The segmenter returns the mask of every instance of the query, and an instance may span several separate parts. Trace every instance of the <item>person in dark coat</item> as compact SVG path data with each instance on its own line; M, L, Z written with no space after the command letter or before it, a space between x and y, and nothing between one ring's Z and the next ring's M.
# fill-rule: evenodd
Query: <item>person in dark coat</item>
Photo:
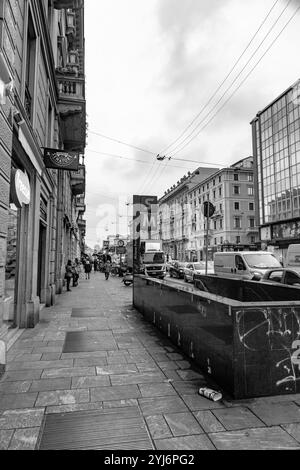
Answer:
M68 260L67 264L65 268L65 277L67 284L67 291L71 291L70 286L71 279L73 278L73 268L71 260Z
M86 275L86 279L90 279L90 273L92 269L92 266L89 260L90 259L87 259L84 265L84 270Z

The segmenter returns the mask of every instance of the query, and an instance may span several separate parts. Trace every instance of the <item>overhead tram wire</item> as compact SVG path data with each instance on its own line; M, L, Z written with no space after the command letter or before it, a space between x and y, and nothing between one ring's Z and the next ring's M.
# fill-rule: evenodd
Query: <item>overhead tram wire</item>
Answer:
M209 105L218 92L230 76L247 51L257 35L264 25L277 4L281 0L276 0L264 19L255 33L246 47L233 66L230 71L226 76L210 98L207 102L202 108L201 110L191 123L185 129L178 138L160 152L160 154L164 154L164 152L176 143L194 123L202 113ZM149 173L150 178L149 183L153 180L156 175L157 171L152 176L150 176L152 168ZM162 172L167 168L167 164L163 167ZM225 166L223 165L217 165L220 166ZM179 147L177 145L175 148Z
M224 92L219 99L212 108L201 120L187 136L183 139L181 143L177 144L173 150L173 151L167 153L165 156L173 158L173 156L180 152L196 138L199 134L198 132L194 137L193 135L201 125L217 107L238 79L242 74L260 49L277 24L278 22L285 12L290 4L294 0L289 0L287 4L284 8L258 46L252 54L244 66L231 83ZM184 142L188 140L186 144Z
M300 9L300 6L299 6L279 33L275 38L267 49L258 61L252 68L250 71L238 86L222 105L211 118L198 132L198 133L195 137L210 124L213 120L220 112L232 98L241 87L256 68L275 43L290 23L296 15Z
M256 68L269 51L273 46L284 31L296 15L300 9L300 7L297 7L297 8L284 26L279 33L271 43L267 49L250 71L238 86L223 104L211 118L204 126L200 129L195 137L197 137L201 131L205 129L213 120L226 105L232 98L241 87ZM174 158L170 157L168 157L172 159Z
M105 139L107 139L120 144L130 147L143 152L153 155L157 155L157 151L156 153L151 151L147 149L144 149L140 147L129 144L120 140L118 140L100 133L92 131L87 131L91 134L99 136Z
M206 103L201 109L200 111L187 127L183 130L181 134L172 142L159 153L164 153L177 142L181 139L188 130L196 121L204 111L209 105L230 76L237 66L249 48L260 31L273 11L277 4L281 0L276 0L264 19L246 47L238 58L229 72L222 81Z
M133 162L144 163L142 164L152 165L154 164L156 160L152 161L148 161L131 158L119 155L104 152L100 152L95 150L87 149L86 152L96 153L97 154L109 156L115 158L128 160ZM178 168L187 169L187 167L172 165L172 167Z

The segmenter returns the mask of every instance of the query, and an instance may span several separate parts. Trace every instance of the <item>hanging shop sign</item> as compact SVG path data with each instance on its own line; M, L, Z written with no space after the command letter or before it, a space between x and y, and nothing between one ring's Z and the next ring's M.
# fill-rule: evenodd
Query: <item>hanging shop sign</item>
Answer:
M11 198L13 203L19 208L21 208L23 204L27 205L30 203L31 195L30 186L30 182L27 174L19 170L12 169L11 180Z
M79 154L75 152L68 152L60 150L54 149L44 148L44 161L46 168L58 169L62 170L71 171L78 171L79 167Z

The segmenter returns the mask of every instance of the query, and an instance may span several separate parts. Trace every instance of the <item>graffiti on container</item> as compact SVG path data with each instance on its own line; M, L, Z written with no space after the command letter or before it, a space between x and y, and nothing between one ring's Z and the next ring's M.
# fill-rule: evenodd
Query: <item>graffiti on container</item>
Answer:
M300 381L300 310L292 307L288 308L269 308L260 309L247 309L236 312L236 323L239 340L246 350L253 352L258 352L262 355L272 351L275 359L275 354L283 356L274 364L277 371L276 375L280 376L276 382L276 386L286 385Z

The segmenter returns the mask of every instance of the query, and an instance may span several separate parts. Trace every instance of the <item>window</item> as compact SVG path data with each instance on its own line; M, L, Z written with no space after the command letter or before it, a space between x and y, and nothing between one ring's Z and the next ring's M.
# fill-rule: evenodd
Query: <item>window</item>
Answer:
M223 237L220 237L220 243L223 244Z
M252 187L248 187L248 194L249 196L253 196L254 194L254 188Z
M236 172L234 175L234 181L239 181L239 176Z
M240 236L236 236L236 244L240 244L241 240Z
M217 245L217 238L214 238L214 244Z
M250 239L251 243L254 244L255 242L255 236L251 236Z
M213 198L216 199L216 191L213 191Z
M220 175L219 178L219 184L222 180L222 177Z
M223 219L220 219L220 229L223 229Z
M238 186L234 186L234 193L235 195L240 194L240 187Z
M222 212L223 208L222 204L220 204L219 207L220 212Z
M241 219L239 217L235 217L234 220L234 228L236 229L240 229L241 227Z
M217 223L218 222L214 221L214 230L217 230Z
M236 255L235 260L235 264L236 268L238 271L242 271L246 270L246 267L244 262L241 256L240 255ZM239 238L238 236L237 238ZM237 243L239 243L238 241Z
M286 273L285 280L285 284L291 285L298 284L299 286L300 282L300 277L295 273L288 271Z
M36 36L34 28L32 16L29 10L28 19L27 44L26 59L26 64L25 87L25 99L24 103L25 109L29 119L32 121L33 102L34 96L35 79L36 51Z
M220 186L219 191L219 196L222 196L222 189Z
M255 219L254 218L250 218L249 221L249 226L250 228L254 228L255 226Z
M254 211L254 203L249 203L249 211Z
M253 182L254 179L253 174L248 174L248 180L249 182Z
M240 210L240 206L239 202L235 202L234 205L234 210L240 211L238 210Z

